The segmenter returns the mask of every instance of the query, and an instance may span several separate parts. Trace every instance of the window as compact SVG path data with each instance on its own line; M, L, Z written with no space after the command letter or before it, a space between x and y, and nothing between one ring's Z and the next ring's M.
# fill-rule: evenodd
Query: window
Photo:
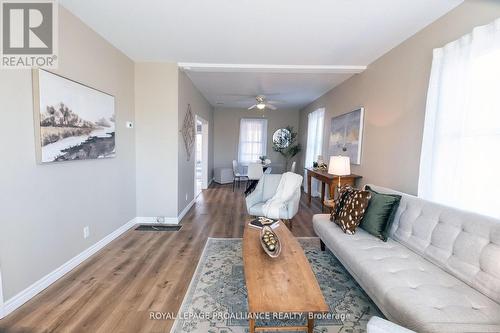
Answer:
M265 156L267 148L267 119L248 119L242 118L240 124L240 135L238 159L241 164L247 164L257 162L260 156Z
M308 122L307 141L305 163L306 168L313 166L313 162L317 160L318 155L322 155L323 145L323 138L324 118L325 108L320 108L315 111L308 114ZM312 187L312 195L318 196L319 190L319 182L313 178ZM307 178L306 171L304 171L304 183ZM305 183L304 184L304 189L308 189Z
M497 173L500 168L500 97L499 91L500 83L500 19L489 25L476 28L473 33L434 51L433 61L428 93L426 114L420 166L419 196L448 205L500 218L497 192L500 187L500 178Z

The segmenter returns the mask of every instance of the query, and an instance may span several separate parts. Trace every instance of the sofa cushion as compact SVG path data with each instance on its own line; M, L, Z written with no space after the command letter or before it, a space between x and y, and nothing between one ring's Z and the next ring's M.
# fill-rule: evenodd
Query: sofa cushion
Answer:
M313 216L314 229L328 247L345 266L386 316L391 320L418 332L500 332L500 305L406 247L391 239L384 242L361 229L353 236L346 236L337 225L330 222L327 213Z
M500 220L442 205L388 189L370 185L377 192L402 195L402 198L390 233L391 237L481 292L500 304Z
M360 227L369 233L385 241L387 240L390 228L392 225L401 197L400 195L388 194L379 193L373 190L369 186L365 186L365 190L370 192L372 195L367 209L360 224Z
M330 220L332 221L336 221L336 220L339 216L341 210L348 196L354 189L352 186L348 185L344 185L338 189L338 195L334 202L334 208L331 212L331 215Z
M339 212L335 217L335 221L341 228L344 232L351 235L355 233L358 226L360 222L363 217L371 197L371 193L367 191L353 189L346 193L342 205Z

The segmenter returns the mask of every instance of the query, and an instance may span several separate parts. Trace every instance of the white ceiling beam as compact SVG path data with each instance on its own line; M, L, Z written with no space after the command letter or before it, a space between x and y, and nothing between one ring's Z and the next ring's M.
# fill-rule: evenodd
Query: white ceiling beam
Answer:
M237 72L274 73L310 74L355 74L363 72L368 66L336 65L276 65L254 64L227 64L205 63L178 63L179 68L184 71L201 72Z

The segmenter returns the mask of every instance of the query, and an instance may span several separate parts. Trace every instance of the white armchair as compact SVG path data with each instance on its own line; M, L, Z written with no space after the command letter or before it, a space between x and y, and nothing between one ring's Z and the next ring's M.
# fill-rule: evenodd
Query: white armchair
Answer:
M254 191L246 197L246 203L248 214L254 216L265 216L263 209L263 206L266 201L273 197L276 192L282 176L281 174L264 174L258 183ZM280 210L279 217L281 219L289 222L290 227L292 227L291 219L295 216L298 211L301 193L300 186L295 190L294 194L285 206Z

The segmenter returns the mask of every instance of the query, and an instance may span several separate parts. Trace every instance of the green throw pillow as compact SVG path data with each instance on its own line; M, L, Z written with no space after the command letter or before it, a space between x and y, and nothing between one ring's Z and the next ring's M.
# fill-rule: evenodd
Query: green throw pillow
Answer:
M400 195L386 194L379 193L373 190L369 186L365 186L365 190L370 192L372 195L368 206L360 225L361 228L384 241L387 241L388 235L394 219L401 197Z

